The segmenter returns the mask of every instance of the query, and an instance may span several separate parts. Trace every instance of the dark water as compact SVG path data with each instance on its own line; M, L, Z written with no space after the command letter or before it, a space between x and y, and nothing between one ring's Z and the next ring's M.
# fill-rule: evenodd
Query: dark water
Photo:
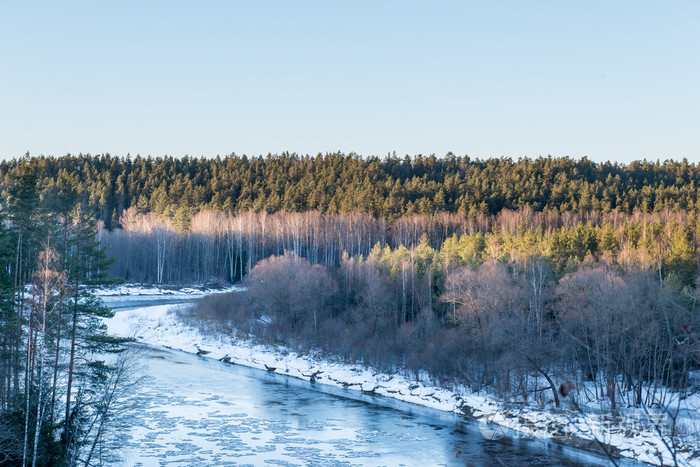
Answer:
M309 465L332 466L360 465L413 466L454 465L550 466L609 465L605 459L546 441L508 438L493 440L484 437L478 424L454 415L401 402L321 385L166 349L143 347L143 356L145 380L131 396L141 409L122 420L130 427L121 433L124 465L173 465L192 466L231 465Z

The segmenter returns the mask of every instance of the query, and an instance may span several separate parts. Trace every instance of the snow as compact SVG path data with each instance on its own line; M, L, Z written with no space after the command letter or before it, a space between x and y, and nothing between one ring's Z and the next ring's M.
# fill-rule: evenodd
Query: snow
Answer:
M190 299L212 294L217 293L225 293L244 290L240 287L235 286L223 288L197 287L184 287L180 288L166 287L162 287L150 285L128 284L129 285L107 286L94 288L90 291L104 300L114 296L120 300L128 299L159 298L186 298Z
M673 464L673 457L660 436L653 428L639 424L628 427L630 420L643 418L633 409L627 409L621 422L606 418L601 410L588 412L591 407L584 407L585 417L564 402L562 409L557 411L523 405L513 408L488 393L476 393L464 387L453 390L432 386L424 375L419 375L419 379L400 374L385 374L368 367L333 361L318 354L301 355L287 348L258 345L251 340L224 335L215 336L202 334L199 330L185 325L177 317L175 310L186 311L187 304L165 304L119 311L113 318L106 321L110 333L121 337L134 337L150 345L156 345L191 353L198 353L206 357L308 380L313 379L318 383L355 390L387 397L443 411L468 415L483 422L484 433L492 434L494 423L510 436L533 437L559 439L569 442L573 440L597 440L617 449L619 455L642 462L658 465ZM679 465L700 465L698 458L698 431L694 425L700 405L700 397L684 401L685 412L682 420L688 436L679 442L677 452ZM99 293L102 297L117 296L121 297L145 295L164 298L201 296L213 292L199 289L166 290L127 286Z

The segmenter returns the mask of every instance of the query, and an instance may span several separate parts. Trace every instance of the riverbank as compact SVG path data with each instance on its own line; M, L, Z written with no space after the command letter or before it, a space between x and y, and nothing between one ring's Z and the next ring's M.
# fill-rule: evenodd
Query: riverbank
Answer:
M664 437L649 427L629 426L630 417L622 422L592 415L583 416L569 406L556 411L528 406L508 406L486 393L475 393L465 386L447 389L434 386L427 375L384 374L362 366L333 361L316 354L301 355L284 348L258 345L248 339L234 339L229 336L215 336L205 335L197 329L185 325L177 318L176 309L183 313L183 305L168 305L121 311L107 323L111 333L121 336L133 336L146 343L163 346L230 363L248 366L311 381L396 399L449 412L460 413L479 420L484 436L494 438L502 435L545 438L594 450L609 449L610 453L650 464L673 464L674 460L669 447L664 444ZM696 459L697 446L687 442L676 447L677 460L680 465L691 465ZM139 290L133 287L127 290L134 296L139 296ZM191 294L192 299L207 293L198 291ZM180 291L185 297L189 293Z

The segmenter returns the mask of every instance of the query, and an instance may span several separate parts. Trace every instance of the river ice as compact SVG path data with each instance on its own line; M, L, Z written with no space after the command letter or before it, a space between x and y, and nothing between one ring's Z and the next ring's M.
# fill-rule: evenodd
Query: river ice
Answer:
M144 377L133 398L139 409L118 421L124 428L121 434L122 460L125 465L146 466L175 465L185 466L268 465L294 466L301 465L344 466L357 465L491 465L497 458L504 465L588 465L584 460L568 458L558 446L541 444L532 441L504 439L497 442L485 439L470 422L460 421L455 415L427 414L427 409L399 409L319 391L307 382L161 348L143 347Z

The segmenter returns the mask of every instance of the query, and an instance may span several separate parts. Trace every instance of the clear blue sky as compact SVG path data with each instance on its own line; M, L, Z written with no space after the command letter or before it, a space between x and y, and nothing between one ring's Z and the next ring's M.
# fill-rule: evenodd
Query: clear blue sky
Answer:
M287 151L312 154L337 150L365 155L453 153L475 157L554 155L626 162L637 159L700 159L700 2L466 1L157 1L26 2L9 0L0 3L0 157L89 153L211 156L234 153L254 155Z

